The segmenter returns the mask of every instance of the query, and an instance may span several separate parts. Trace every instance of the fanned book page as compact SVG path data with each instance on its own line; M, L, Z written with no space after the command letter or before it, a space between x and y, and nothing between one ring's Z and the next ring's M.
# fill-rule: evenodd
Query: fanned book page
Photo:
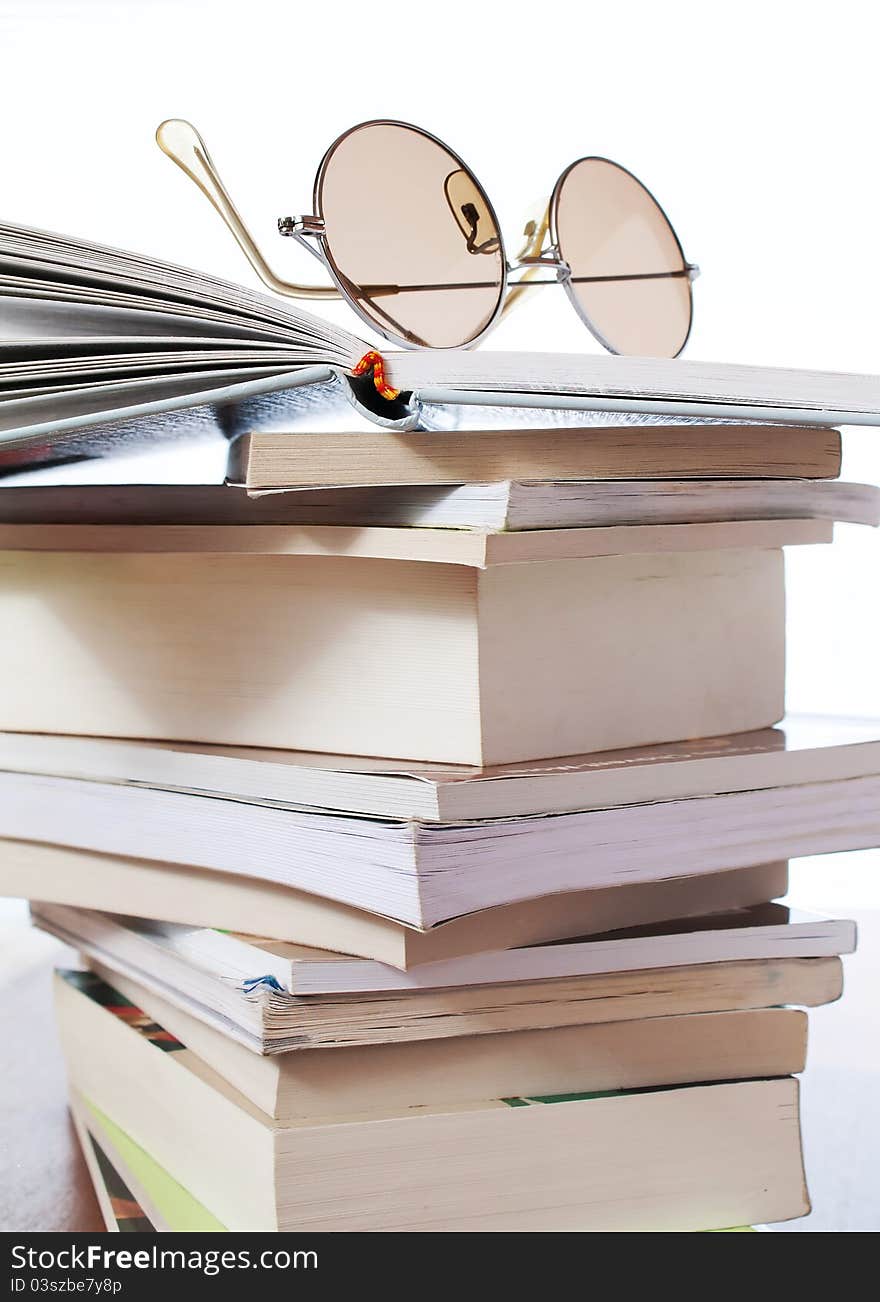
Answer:
M0 469L100 453L123 442L227 432L225 406L293 389L305 379L326 387L335 368L350 369L367 347L351 335L274 298L184 268L43 232L0 225ZM268 413L248 416L248 426L273 426L277 412L270 399ZM295 419L301 404L294 398L282 404L285 420Z
M428 350L385 354L390 380L403 394L395 403L377 396L368 376L352 382L350 371L373 345L280 299L154 259L26 228L0 224L0 469L104 452L138 418L144 435L157 417L166 434L177 438L183 429L175 414L191 412L200 428L211 424L218 434L260 430L308 427L310 406L295 395L302 384L322 387L322 402L350 398L364 416L396 428L456 424L466 406L524 409L584 411L589 421L609 412L644 418L673 414L676 418L880 424L879 377L626 357ZM243 423L230 416L243 402L252 404ZM267 412L258 402L273 394Z

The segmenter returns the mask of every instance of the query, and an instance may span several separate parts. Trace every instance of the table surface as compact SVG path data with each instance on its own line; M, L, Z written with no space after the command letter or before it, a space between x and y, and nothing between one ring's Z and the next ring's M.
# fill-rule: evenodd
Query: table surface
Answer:
M21 927L3 929L0 962L0 1041L4 1046L0 1120L0 1230L30 1232L95 1232L105 1227L67 1108L67 1091L64 1065L54 1028L51 1003L51 970L56 962L75 963L76 955L39 933Z
M51 1012L50 973L54 963L72 963L76 956L48 937L20 925L0 929L0 1037L5 1047L0 1114L0 1230L24 1232L84 1232L105 1228L66 1107L66 1081ZM880 1120L876 1106L880 1052L880 1023L875 1013L880 943L880 912L847 912L845 916L856 916L860 930L859 952L846 959L846 988L842 1001L810 1012L810 1054L801 1086L805 1157L814 1212L805 1219L770 1227L784 1232L865 1232L880 1229Z

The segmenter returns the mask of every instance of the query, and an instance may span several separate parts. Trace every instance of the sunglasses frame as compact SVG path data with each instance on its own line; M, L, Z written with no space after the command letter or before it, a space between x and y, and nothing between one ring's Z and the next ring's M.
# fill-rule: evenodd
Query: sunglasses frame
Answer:
M319 260L333 282L332 286L306 285L283 280L272 270L249 231L220 178L200 135L188 122L172 119L162 123L155 134L159 147L189 175L221 215L260 278L274 291L289 297L324 299L342 298L358 317L388 340L406 348L427 346L405 334L384 326L361 307L349 281L335 259L327 237L322 200L324 179L335 152L352 134L369 126L388 126L410 131L432 142L448 154L478 190L495 229L502 269L496 306L485 327L458 347L475 347L528 291L549 285L562 284L579 319L603 348L615 355L618 351L592 322L575 295L574 284L589 281L684 277L688 280L689 304L688 330L675 356L679 356L689 340L693 319L692 283L700 273L698 265L688 261L674 226L652 192L629 169L603 156L588 156L572 161L559 176L540 217L526 223L524 246L513 260L508 259L495 210L475 172L442 140L419 126L392 119L373 119L352 126L335 139L322 156L313 185L313 213L278 219L279 234L292 237ZM575 278L558 245L558 204L567 176L582 162L599 162L616 168L632 179L648 196L668 226L682 260L682 270L607 277ZM556 273L552 279L534 279L543 269Z
M626 175L644 191L662 216L674 240L682 261L682 272L644 273L634 278L639 279L676 277L687 279L689 304L688 328L674 357L680 356L689 340L693 324L693 283L700 274L700 267L687 259L680 239L665 210L648 187L631 171L614 160L598 155L590 155L573 161L562 172L555 183L548 205L548 222L550 238L550 249L558 258L560 269L564 268L565 274L560 274L559 279L577 315L600 345L613 355L620 355L618 350L606 339L592 321L577 299L573 284L606 278L575 278L561 253L558 234L558 205L566 179L576 167L585 162L599 162L615 168ZM617 276L609 279L621 281L630 277Z
M506 256L497 215L484 188L469 166L443 141L424 129L402 121L387 119L375 119L356 124L341 134L327 149L318 167L313 188L313 215L278 219L279 234L293 236L321 260L345 300L364 321L390 341L409 348L426 346L382 325L360 307L358 300L346 286L352 284L337 265L327 238L323 213L323 187L327 169L340 146L355 133L365 128L379 126L403 129L429 140L445 152L470 179L479 191L496 232L501 263L501 280L498 290L498 301L489 322L475 335L458 346L467 348L475 346L494 328L501 316L508 291L508 277L511 269ZM317 247L308 243L308 237L315 238Z

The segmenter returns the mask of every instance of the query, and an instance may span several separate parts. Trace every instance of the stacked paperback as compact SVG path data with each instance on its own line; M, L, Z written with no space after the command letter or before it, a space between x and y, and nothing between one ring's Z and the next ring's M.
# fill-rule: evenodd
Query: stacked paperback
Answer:
M228 484L186 487L7 484L0 492L0 651L0 891L30 898L35 922L76 949L83 963L54 977L74 1117L109 1229L244 1231L699 1231L781 1221L807 1212L796 1081L805 1064L808 1009L839 998L853 924L798 914L784 905L789 858L880 845L880 726L852 720L785 717L784 546L830 543L835 522L878 523L878 491L840 482L840 441L813 386L788 378L783 421L769 419L768 378L751 422L669 415L669 393L641 423L549 421L575 381L549 366L540 409L524 403L505 425L459 430L252 428L231 444ZM108 385L129 391L144 379L112 378L98 335L90 353L101 421L79 419L94 399L34 344L45 377L0 405L9 467L72 456L164 418L148 406L120 423ZM20 233L6 261L40 254ZM187 386L162 372L166 408ZM175 413L216 410L207 391ZM609 377L629 375L624 359L609 359ZM302 388L339 385L321 373Z

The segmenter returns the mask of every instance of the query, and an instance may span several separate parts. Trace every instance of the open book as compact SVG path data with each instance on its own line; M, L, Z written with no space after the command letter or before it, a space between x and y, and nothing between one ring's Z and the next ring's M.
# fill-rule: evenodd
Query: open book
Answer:
M108 439L171 436L211 427L229 436L247 432L314 427L334 404L348 411L348 429L358 421L346 398L373 420L396 429L456 425L469 405L502 410L480 413L480 422L516 424L525 410L531 423L552 422L554 411L587 413L586 419L621 419L621 413L657 419L753 419L822 424L880 424L879 377L626 357L430 350L386 353L387 378L401 393L393 402L379 396L369 374L353 380L351 370L373 346L340 328L267 295L146 257L12 225L0 225L0 470L107 451Z

